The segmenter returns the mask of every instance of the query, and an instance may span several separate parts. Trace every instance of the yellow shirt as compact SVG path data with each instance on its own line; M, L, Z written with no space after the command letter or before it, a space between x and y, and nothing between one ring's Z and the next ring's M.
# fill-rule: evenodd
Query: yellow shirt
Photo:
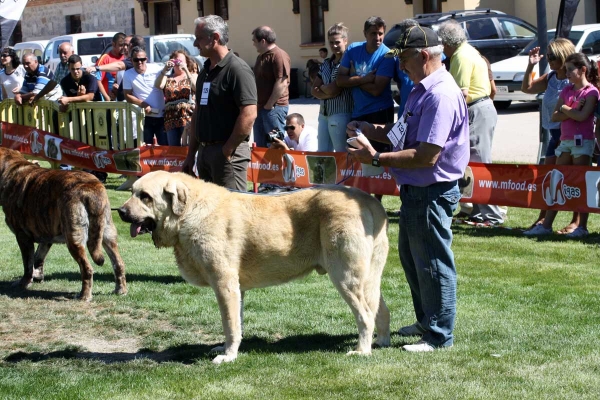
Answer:
M468 95L466 99L467 104L486 96L489 96L491 92L491 86L486 62L475 48L465 42L458 47L451 58L449 71L454 78L461 90L468 90Z

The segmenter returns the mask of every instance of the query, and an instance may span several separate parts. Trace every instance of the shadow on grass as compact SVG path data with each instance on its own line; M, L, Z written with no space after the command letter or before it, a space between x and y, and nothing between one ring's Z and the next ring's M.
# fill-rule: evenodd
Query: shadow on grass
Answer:
M135 282L153 282L166 284L185 283L185 281L180 275L150 275L130 273L126 273L126 279L128 283ZM77 272L58 272L56 273L45 274L45 281L58 280L81 281L81 275ZM114 282L115 279L113 273L103 272L94 272L93 279L100 282Z
M58 291L38 290L35 289L36 282L30 287L34 288L24 289L18 285L14 286L12 281L6 282L0 282L0 294L14 299L23 299L36 298L48 300L58 300L62 301L74 299L78 293ZM81 280L80 275L78 280Z
M452 230L455 235L462 235L474 237L496 237L500 236L509 237L519 237L525 240L531 240L541 242L562 242L566 241L575 242L580 242L584 244L592 244L597 245L600 241L600 233L592 232L586 237L582 238L568 238L564 235L560 235L555 233L550 235L534 236L527 236L523 234L524 229L520 228L490 227L477 227L466 224L452 224Z
M36 352L29 353L21 351L9 355L3 360L7 362L16 363L24 361L37 362L59 359L80 359L98 361L108 364L121 363L144 359L159 363L170 362L178 362L184 364L191 364L200 359L210 360L218 354L210 351L215 345L196 344L198 345L181 345L168 348L162 351L155 352L147 349L141 349L134 353L117 352L111 353L89 352L85 351L80 348L70 348L63 350L46 353ZM275 342L268 341L263 338L251 337L243 340L240 349L241 353L278 354L293 353L306 353L316 351L345 354L348 349L352 348L356 345L357 335L331 335L321 333L308 335L296 335L284 338Z

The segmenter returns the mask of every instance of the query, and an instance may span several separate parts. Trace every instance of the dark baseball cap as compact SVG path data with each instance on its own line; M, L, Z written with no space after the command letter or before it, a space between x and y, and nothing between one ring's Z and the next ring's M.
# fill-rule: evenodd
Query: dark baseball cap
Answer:
M399 51L402 51L409 48L426 48L441 45L442 43L436 32L429 28L421 26L414 26L405 30L398 40L396 41L395 46Z

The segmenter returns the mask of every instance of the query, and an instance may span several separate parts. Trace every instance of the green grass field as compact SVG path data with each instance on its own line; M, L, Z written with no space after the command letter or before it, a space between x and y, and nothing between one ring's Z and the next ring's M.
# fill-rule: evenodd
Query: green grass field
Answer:
M370 357L344 355L356 345L357 331L353 316L326 276L313 275L287 285L251 291L246 294L244 339L236 362L213 366L209 349L223 340L220 318L212 289L192 287L180 278L171 249L155 249L148 234L134 239L114 211L122 257L126 263L129 294L121 298L111 294L114 285L111 266L95 267L94 298L89 304L71 299L82 287L78 267L63 245L54 245L47 259L45 283L35 283L27 292L13 288L10 284L22 275L21 257L14 237L4 223L0 224L0 399L384 399L597 399L600 394L600 326L598 322L600 303L599 217L591 215L589 238L573 241L556 236L540 239L523 237L518 229L454 227L454 246L458 272L458 311L454 348L425 354L408 354L400 348L409 341L393 334L391 348L374 350ZM400 206L397 198L386 197L383 202L390 215L390 251L381 289L391 311L393 330L414 322L411 299L397 253L398 219L391 214ZM507 228L525 227L533 221L538 211L510 208ZM107 186L113 209L121 205L130 194L113 190L123 181L111 175ZM560 212L554 229L562 228L570 216Z

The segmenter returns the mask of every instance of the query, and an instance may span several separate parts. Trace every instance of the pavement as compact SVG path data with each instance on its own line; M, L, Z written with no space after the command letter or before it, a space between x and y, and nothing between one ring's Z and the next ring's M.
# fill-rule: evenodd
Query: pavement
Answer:
M499 110L498 115L498 121L495 131L492 150L492 157L494 162L532 164L537 164L539 141L539 115L537 103L533 102L515 102L506 110ZM318 128L319 100L301 97L290 101L289 113L300 113L304 117L306 125Z

